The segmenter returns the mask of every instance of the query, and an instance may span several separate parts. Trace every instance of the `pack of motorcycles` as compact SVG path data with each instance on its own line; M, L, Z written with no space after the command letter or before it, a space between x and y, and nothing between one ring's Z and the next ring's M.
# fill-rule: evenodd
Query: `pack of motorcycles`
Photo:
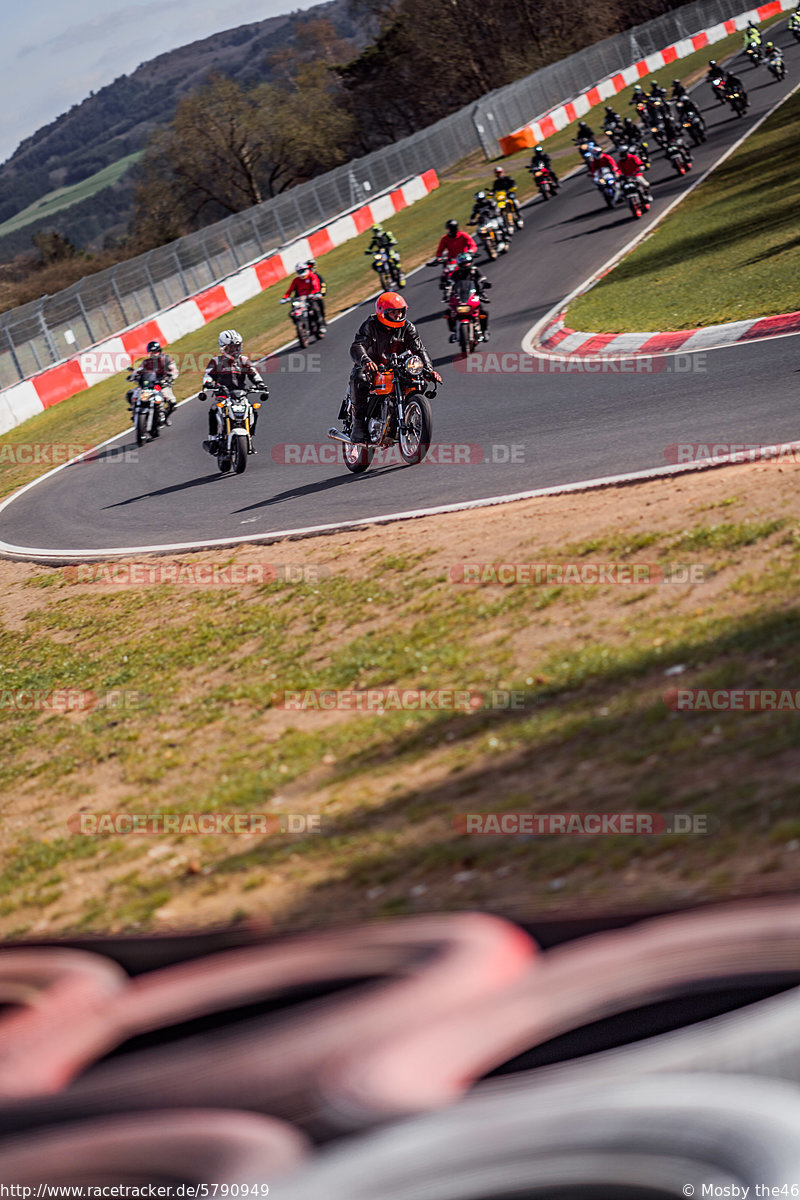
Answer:
M353 417L348 387L339 413L344 429L330 428L328 436L341 445L344 466L355 475L369 468L377 453L392 453L411 466L424 460L434 432L429 400L436 395L436 386L425 373L421 360L409 352L394 356L373 379L367 418L368 442L355 445L349 436ZM618 114L608 108L603 130L611 143L611 155L625 145L642 160L645 171L651 168L650 143L656 143L679 176L693 166L687 138L694 147L706 141L706 122L687 96L668 101L665 95L643 95L635 105L640 122L635 139ZM222 473L242 474L254 449L252 435L255 413L263 399L256 389L217 393L221 438L218 465ZM523 226L514 188L494 191L478 215L476 233L490 262L509 250L515 230ZM466 280L458 295L453 294L454 259L436 259L428 264L442 267L441 287L446 316L455 312L461 353L471 353L480 339L480 300L475 283ZM574 140L608 207L627 201L634 218L648 207L634 178L616 176L610 171L591 171L598 145L586 137ZM154 378L144 380L139 391L134 419L137 444L158 436L167 419L159 396L160 382ZM384 290L406 286L398 256L379 249L372 264ZM724 76L709 72L709 81L718 102L727 102L738 116L743 115L749 103L745 91L726 87ZM531 165L529 169L544 202L554 196L559 187L547 167ZM298 344L304 349L318 331L293 311L289 315L298 330ZM783 78L786 69L780 56L777 62L765 62L777 80ZM800 41L800 16L792 14L788 27L796 41ZM761 47L755 46L745 52L755 66L761 59Z

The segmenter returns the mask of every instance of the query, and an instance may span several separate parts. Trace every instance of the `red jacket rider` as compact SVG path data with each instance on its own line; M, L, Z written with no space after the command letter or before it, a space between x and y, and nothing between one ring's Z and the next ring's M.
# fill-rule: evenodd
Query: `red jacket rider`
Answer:
M305 264L296 264L297 274L284 295L283 299L289 299L294 292L299 296L309 296L321 292L322 284L318 275L310 270Z
M619 175L619 168L614 158L606 152L604 152L594 158L590 168L590 172L593 177L598 172L606 170L611 171L615 176Z
M447 257L448 260L455 260L459 253L468 252L477 255L477 246L472 236L463 231L458 232L458 221L452 220L447 222L446 227L447 232L443 235L438 246L435 257L440 258Z

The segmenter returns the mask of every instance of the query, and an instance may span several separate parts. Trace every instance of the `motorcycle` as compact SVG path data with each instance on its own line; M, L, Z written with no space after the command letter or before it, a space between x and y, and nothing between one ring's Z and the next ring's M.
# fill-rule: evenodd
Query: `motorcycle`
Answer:
M494 199L497 206L501 221L505 227L507 233L510 237L516 229L522 228L524 223L521 217L520 212L515 196L516 188L506 190L499 190L494 193Z
M147 438L155 439L160 436L160 429L166 422L166 414L161 393L161 383L157 381L156 373L146 372L142 379L135 391L132 400L132 421L135 432L137 446L142 446ZM136 377L128 376L132 382Z
M796 41L800 41L800 17L796 13L792 13L789 18L787 27Z
M424 459L430 446L433 428L431 407L428 401L436 396L436 384L427 374L422 359L410 350L398 355L392 355L387 363L376 372L371 382L366 417L368 439L365 444L352 443L351 436L354 417L349 387L341 406L338 418L343 422L343 431L331 426L328 437L341 443L344 465L353 474L363 473L371 464L376 450L397 444L402 458L408 465L416 465Z
M321 293L315 293L309 296L301 295L292 298L289 316L296 328L299 347L303 349L307 348L313 335L316 339L321 339L319 311L316 305L311 303ZM286 303L287 299L281 299L280 303Z
M679 105L679 118L683 128L689 135L692 139L693 144L696 146L706 141L706 124L704 119L700 113L695 109L688 109L684 106Z
M458 268L455 259L447 258L437 258L428 262L427 266L442 266L442 273L440 279L440 287L444 304L448 302L452 291L452 276Z
M461 351L465 355L474 351L481 336L480 314L481 310L481 301L473 279L456 280L449 304L450 312L455 317L458 340Z
M498 254L508 251L508 242L499 217L487 214L479 217L476 232L489 259L493 261L497 258Z
M744 52L746 56L754 67L758 65L762 60L762 48L760 44L751 43L747 47Z
M609 120L604 126L603 131L613 144L617 148L626 141L626 136L620 119L613 121Z
M692 159L688 149L680 140L672 140L665 146L665 153L676 173L682 176L692 167Z
M538 188L540 193L545 201L549 200L557 192L557 186L553 178L551 171L546 167L530 168L535 183Z
M232 470L238 475L245 471L249 455L257 453L253 447L252 430L254 414L261 406L261 400L253 401L249 399L251 394L261 395L262 389L232 389L216 388L213 394L213 400L217 410L217 425L218 429L216 454L219 472L226 473ZM204 447L214 453L209 444L204 442Z
M611 170L606 168L600 171L595 179L595 184L601 192L608 208L613 208L619 197L617 178Z
M372 252L373 259L372 268L377 272L383 291L392 290L396 287L404 288L406 281L398 261L391 254L387 248L380 248Z
M765 59L765 64L775 79L780 82L784 79L786 72L785 62L782 55L778 54L773 57Z
M622 182L622 193L623 199L627 201L631 212L634 218L641 218L644 212L648 211L650 207L650 202L645 200L642 195L639 185L635 177L625 176Z
M585 139L577 143L577 148L590 174L591 174L591 164L593 160L593 153L597 146L595 142Z
M716 75L710 80L712 89L719 103L725 103L728 98L727 93L727 86L723 75Z
M749 104L749 100L744 90L736 87L733 87L726 90L726 98L732 109L738 117L743 117Z

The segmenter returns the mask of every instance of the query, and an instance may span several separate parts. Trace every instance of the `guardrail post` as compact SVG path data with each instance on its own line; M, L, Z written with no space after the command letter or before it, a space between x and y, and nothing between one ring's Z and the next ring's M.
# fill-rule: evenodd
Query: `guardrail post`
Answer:
M94 344L97 340L94 336L88 317L87 313L80 294L76 292L75 297L80 310L81 316L89 337L90 344Z

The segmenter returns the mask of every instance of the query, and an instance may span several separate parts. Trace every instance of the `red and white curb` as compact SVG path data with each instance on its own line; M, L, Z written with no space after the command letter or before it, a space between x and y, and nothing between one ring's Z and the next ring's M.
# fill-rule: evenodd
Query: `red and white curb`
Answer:
M795 7L796 0L770 0L770 2L698 32L638 61L622 71L610 76L570 101L562 104L498 141L503 154L508 155L541 142L585 115L592 108L659 69L724 39L744 28L749 20L761 22Z
M593 357L616 358L695 352L770 337L800 332L800 311L764 318L740 321L672 332L638 332L619 334L601 334L573 330L565 324L563 312L547 325L537 342L537 349L558 357L579 358Z
M440 185L436 172L431 170L408 181L268 256L245 267L192 297L156 314L150 320L122 332L61 363L0 392L0 435L58 403L129 368L133 359L144 354L149 340L156 340L168 345L224 315L277 282L292 275L296 261L321 256L423 198Z

